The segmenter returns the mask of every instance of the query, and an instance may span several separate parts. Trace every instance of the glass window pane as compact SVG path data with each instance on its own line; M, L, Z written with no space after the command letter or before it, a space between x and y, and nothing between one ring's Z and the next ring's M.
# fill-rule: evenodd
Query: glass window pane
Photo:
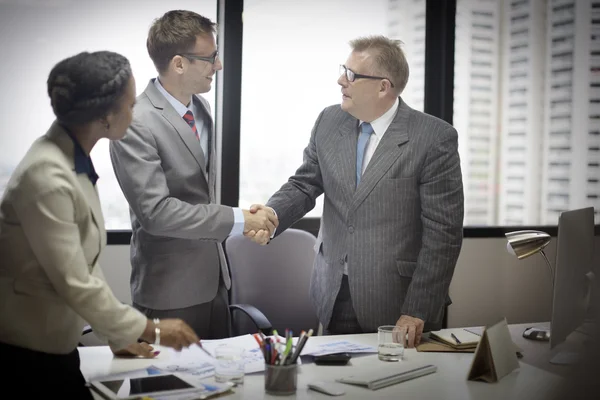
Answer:
M300 166L304 149L308 143L314 122L324 107L341 102L341 92L337 83L339 65L345 63L350 52L349 41L359 36L381 34L403 41L411 73L408 84L402 96L407 105L423 110L424 76L425 0L326 0L244 0L244 17L242 103L240 157L240 207L247 207L252 204L265 202ZM321 216L323 200L322 195L314 209L307 216Z
M79 1L65 0L43 1L25 1L11 0L0 2L0 47L3 51L3 61L0 65L0 104L3 112L0 122L0 196L3 192L10 175L33 141L45 133L54 119L46 89L46 80L51 69L58 61L82 51L110 50L121 53L130 60L136 81L138 95L144 90L150 79L156 76L156 71L146 49L147 32L153 20L171 9L190 9L216 21L216 0L173 0L168 2L156 0L93 0ZM115 178L108 153L108 140L103 139L93 148L92 157L100 178L97 182L107 229L131 229L128 206ZM204 94L214 111L214 91Z
M600 171L600 83L600 10L590 1L567 1L553 2L542 0L511 1L457 0L454 100L454 124L458 131L465 189L465 224L470 225L536 225L557 224L560 213L567 210L590 206L596 207L596 223L600 222L600 187L597 182Z

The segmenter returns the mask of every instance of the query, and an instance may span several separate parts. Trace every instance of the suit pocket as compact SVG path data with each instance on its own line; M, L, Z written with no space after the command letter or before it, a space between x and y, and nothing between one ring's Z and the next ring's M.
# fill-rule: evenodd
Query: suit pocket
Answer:
M397 268L399 275L406 278L412 279L415 270L417 265L417 262L398 260L396 260Z
M319 239L315 242L314 249L317 258L318 257L322 257L326 263L330 263L326 255L324 247L325 247L323 241Z
M191 240L175 238L162 238L157 240L142 242L142 246L149 256L177 255L178 254L192 251L201 247L205 244L197 240ZM213 243L207 241L206 243Z
M395 195L402 199L409 199L413 198L418 197L419 186L418 181L416 177L407 177L405 178L389 178L382 181L383 185L388 193Z

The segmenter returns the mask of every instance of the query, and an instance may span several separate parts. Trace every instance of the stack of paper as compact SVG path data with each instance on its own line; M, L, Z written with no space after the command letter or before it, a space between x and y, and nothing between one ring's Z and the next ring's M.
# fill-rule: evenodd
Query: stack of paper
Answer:
M377 348L345 340L341 340L332 342L315 344L309 341L300 354L303 356L311 355L313 356L317 356L340 353L377 353Z

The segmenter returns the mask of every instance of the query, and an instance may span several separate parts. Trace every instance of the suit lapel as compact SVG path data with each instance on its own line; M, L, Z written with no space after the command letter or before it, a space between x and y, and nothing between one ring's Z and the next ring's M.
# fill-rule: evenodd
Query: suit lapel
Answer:
M98 230L100 238L100 245L99 249L103 249L106 245L106 240L105 223L98 194L97 189L92 183L87 175L83 173L79 174L75 174L74 153L74 144L68 134L56 121L49 130L49 137L61 148L65 155L65 159L67 163L69 170L73 172L90 208L93 222ZM92 266L96 263L99 257L100 253L98 253L93 261Z
M154 85L154 80L151 80L146 89L145 93L148 97L155 108L161 110L161 114L176 131L181 139L188 149L200 167L207 182L208 182L205 158L202 152L200 144L193 134L190 127L171 105L168 101L158 90Z
M338 162L336 164L340 166L338 171L342 189L346 198L353 198L356 184L356 151L358 136L358 119L351 117L348 113L348 118L342 122L339 131L340 138L339 147L335 152L338 158Z
M208 157L207 170L208 175L209 193L211 202L216 202L215 195L216 189L215 185L216 181L216 162L215 158L216 150L214 122L210 113L206 108L201 100L194 96L193 100L197 105L197 109L200 109L203 114L204 122L207 126L208 141L207 142L207 154L204 156Z
M93 221L100 233L100 249L104 248L106 244L105 223L98 194L97 189L91 182L86 174L78 174L77 178L86 198L92 212ZM91 265L94 265L97 261L100 254L98 254Z
M364 200L389 169L398 159L404 150L406 144L409 140L407 126L409 111L408 107L401 100L395 117L379 143L361 178L360 183L356 189L353 199L350 206L350 212L356 209ZM354 166L354 174L357 168ZM356 148L354 152L356 157Z

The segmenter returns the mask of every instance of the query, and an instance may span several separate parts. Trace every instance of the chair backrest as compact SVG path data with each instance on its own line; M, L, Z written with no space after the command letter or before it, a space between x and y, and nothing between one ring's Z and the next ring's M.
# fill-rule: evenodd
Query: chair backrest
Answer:
M275 238L267 245L261 246L242 236L231 236L224 242L232 279L231 298L232 304L251 304L264 313L274 327L281 335L287 327L292 330L295 336L299 335L301 330L313 328L316 335L318 327L318 319L309 298L309 287L315 253L316 238L308 232L296 229L288 229ZM233 319L234 334L248 333L248 324L240 320Z

